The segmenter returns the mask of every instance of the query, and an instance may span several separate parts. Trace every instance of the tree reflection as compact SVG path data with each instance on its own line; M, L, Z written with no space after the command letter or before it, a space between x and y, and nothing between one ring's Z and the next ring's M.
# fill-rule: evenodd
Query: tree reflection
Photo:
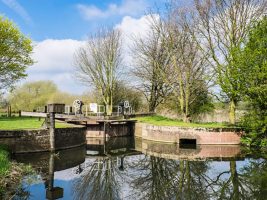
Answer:
M179 182L178 186L174 185L173 190L174 188L176 199L207 199L209 198L208 189L208 182L206 178L206 174L208 169L209 169L209 162L205 161L194 161L183 160L179 161L179 170L178 175L176 178L176 182Z
M218 188L218 190L213 192L212 196L221 199L240 199L240 197L244 197L246 195L242 194L246 191L241 192L243 186L242 181L242 179L240 179L240 174L237 172L236 161L229 161L229 170L226 170L220 173L214 178L213 177L214 180L212 181L213 187L217 186Z
M136 167L143 172L134 177L131 185L134 192L133 192L132 196L137 196L138 194L138 199L153 199L157 200L164 199L207 199L208 195L207 191L207 187L205 187L206 179L203 178L208 168L208 162L200 162L182 161L163 159L165 158L149 157L147 156L131 167Z
M179 160L166 159L159 157L142 155L130 156L122 157L118 160L112 157L98 158L92 161L88 168L84 169L80 179L75 182L74 193L75 191L75 199L146 199L148 200L177 199L266 199L267 191L267 161L263 159L255 160L251 159L244 161L238 162L234 160L216 162L210 161L201 161Z
M151 156L151 157L146 156L141 159L136 163L134 163L131 167L141 171L139 173L133 175L131 185L132 185L133 193L131 196L138 196L138 199L166 199L170 196L169 192L171 192L172 182L173 178L176 173L176 167L175 169L176 163L172 160L168 160Z
M249 162L243 162L238 170L237 163L235 160L227 162L229 163L229 170L224 171L220 173L213 179L209 177L211 181L212 188L219 188L211 193L213 198L224 199L231 199L235 200L244 199L266 199L267 191L267 166L266 160L249 160Z
M246 198L253 199L266 199L267 195L267 161L266 159L262 159L254 160L251 159L248 165L243 166L240 171L242 174L242 178L246 185L245 184L246 187L242 186L247 193Z
M94 160L88 168L86 168L82 174L80 179L76 181L74 187L75 199L93 199L97 200L102 199L109 200L120 199L120 195L121 181L119 180L122 172L117 165L117 158L107 157L105 158L98 158Z

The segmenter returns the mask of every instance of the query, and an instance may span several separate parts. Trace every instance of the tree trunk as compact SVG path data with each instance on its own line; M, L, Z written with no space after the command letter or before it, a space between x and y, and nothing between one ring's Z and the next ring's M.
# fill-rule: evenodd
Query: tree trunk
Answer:
M106 110L107 116L111 116L112 114L112 105L106 105Z
M190 123L190 116L188 114L187 115L185 111L183 114L183 122L188 123Z
M11 105L8 106L7 116L10 117L11 117L11 111L12 113Z
M230 165L231 179L233 186L233 199L238 199L236 200L240 199L239 196L240 196L239 193L239 183L237 171L236 166L236 161L230 161Z
M107 116L111 116L112 114L112 107L113 107L112 103L112 99L111 98L113 97L107 96L105 100L106 107L105 105L106 109L106 114Z
M236 101L232 99L230 102L229 109L229 121L231 124L235 124L235 117L236 105Z
M149 103L149 112L155 112L156 104L156 100L157 102L155 94L156 90L155 88L155 84L153 81L151 88L152 89L151 91Z
M150 102L149 105L149 112L155 112L155 107L154 104L155 106L154 102Z
M189 84L189 80L190 76L188 71L186 74L186 78L185 91L185 113L184 113L185 115L184 122L188 123L190 122L189 111L189 99L190 93Z

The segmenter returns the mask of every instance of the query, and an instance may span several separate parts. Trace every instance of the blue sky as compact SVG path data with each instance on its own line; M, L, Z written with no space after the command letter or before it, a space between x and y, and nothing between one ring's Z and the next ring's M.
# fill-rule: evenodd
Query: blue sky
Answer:
M163 0L0 0L0 14L5 16L17 24L21 31L32 39L34 43L34 52L32 56L36 63L27 69L28 77L19 83L41 80L53 80L58 86L60 90L72 93L81 94L86 91L88 91L88 87L83 86L75 79L73 55L84 43L88 35L92 33L98 28L102 26L116 27L121 29L124 34L124 46L129 46L131 42L128 36L135 34L141 35L145 33L148 27L145 13L156 5L160 9L164 8L167 1ZM176 0L181 5L188 4L189 0Z
M35 41L41 41L47 39L73 39L80 40L85 38L87 34L93 31L99 26L104 25L112 26L120 22L124 16L139 17L143 15L147 10L156 4L160 7L164 7L165 1L159 0L90 0L13 0L0 0L0 13L4 15L15 22L23 32L29 36Z

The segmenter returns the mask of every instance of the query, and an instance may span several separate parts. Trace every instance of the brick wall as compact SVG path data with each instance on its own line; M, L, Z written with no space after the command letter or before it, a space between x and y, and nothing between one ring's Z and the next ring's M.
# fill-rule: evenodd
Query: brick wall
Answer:
M46 129L42 129L40 130L7 130L9 131L1 130L0 133L0 144L6 144L10 148L11 152L15 153L19 153L38 152L49 151L50 147L49 136L49 131ZM55 134L55 144L56 150L70 148L80 146L86 144L85 137L85 128L63 128L61 129L56 129Z
M195 139L197 145L208 144L228 144L226 145L235 144L240 144L240 138L242 133L240 130L231 128L185 128L169 126L157 126L146 124L137 123L135 130L135 136L142 137L143 139L157 141L173 143L180 143L180 139Z

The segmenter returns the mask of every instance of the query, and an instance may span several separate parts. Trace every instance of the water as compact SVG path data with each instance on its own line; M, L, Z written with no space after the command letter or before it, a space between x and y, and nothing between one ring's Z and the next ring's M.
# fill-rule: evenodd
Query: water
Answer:
M19 162L31 164L37 173L24 177L22 184L18 189L15 199L45 199L50 197L50 199L77 199L81 200L86 199L106 200L111 199L149 199L153 200L178 199L267 199L267 160L262 156L254 158L243 152L240 146L197 146L187 148L172 144L164 144L130 138L117 138L104 142L103 140L93 139L89 141L87 146L58 152L55 156L47 153L26 155L18 155L13 158Z

